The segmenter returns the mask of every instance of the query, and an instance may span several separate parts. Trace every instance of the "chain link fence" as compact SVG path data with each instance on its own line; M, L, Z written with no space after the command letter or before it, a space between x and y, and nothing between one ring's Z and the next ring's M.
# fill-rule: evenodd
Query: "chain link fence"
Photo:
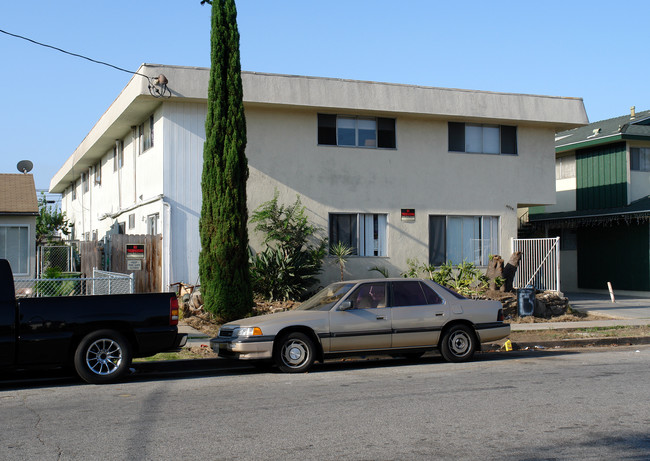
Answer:
M41 277L50 270L62 272L71 272L78 270L77 265L78 253L73 245L43 245L37 247L37 277Z
M65 276L58 278L20 279L14 279L16 297L41 297L64 296L74 296L108 294L128 294L134 292L134 281L132 275L125 274L107 273L103 271L97 271L96 276L91 278L83 278L76 274L65 274Z

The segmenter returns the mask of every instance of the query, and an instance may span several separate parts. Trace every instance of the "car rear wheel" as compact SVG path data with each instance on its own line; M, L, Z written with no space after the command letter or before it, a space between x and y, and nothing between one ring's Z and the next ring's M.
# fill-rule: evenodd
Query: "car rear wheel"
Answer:
M116 381L126 373L131 363L131 353L129 344L122 334L112 330L99 330L84 337L77 347L74 358L74 366L78 374L84 381L94 384L102 384Z
M312 365L314 361L314 352L315 348L313 342L308 336L303 333L297 332L293 332L281 338L276 348L274 355L274 360L281 371L291 373L306 372Z
M473 356L476 348L476 338L474 333L471 328L465 325L454 325L444 333L441 343L441 353L444 359L450 362L462 362L470 360Z

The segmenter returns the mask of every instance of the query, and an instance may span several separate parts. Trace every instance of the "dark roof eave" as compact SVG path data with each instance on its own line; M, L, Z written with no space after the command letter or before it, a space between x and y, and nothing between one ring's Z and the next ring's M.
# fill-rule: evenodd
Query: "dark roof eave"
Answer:
M556 153L571 151L593 146L611 143L616 141L625 140L650 140L650 136L628 134L624 134L620 134L610 135L587 141L583 141L557 146L555 149Z
M40 212L4 212L0 211L0 216L38 216Z

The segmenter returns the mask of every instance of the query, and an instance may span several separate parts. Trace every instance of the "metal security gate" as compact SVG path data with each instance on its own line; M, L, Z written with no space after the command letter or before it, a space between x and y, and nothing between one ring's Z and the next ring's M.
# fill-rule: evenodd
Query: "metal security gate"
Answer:
M560 258L559 237L554 238L522 239L512 239L512 252L520 251L522 255L517 272L516 272L513 284L514 288L522 288L531 286L541 291L560 291Z

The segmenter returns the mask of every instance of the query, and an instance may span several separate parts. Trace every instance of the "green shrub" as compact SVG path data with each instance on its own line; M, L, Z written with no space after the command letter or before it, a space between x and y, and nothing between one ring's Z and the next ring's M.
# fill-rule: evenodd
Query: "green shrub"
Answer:
M298 299L317 281L316 277L322 270L322 265L326 250L326 240L316 236L319 230L309 222L299 196L292 205L285 206L278 203L279 194L276 190L273 198L256 209L251 216L251 222L256 223L255 230L263 234L266 247L262 252L250 254L250 267L253 292L269 300Z

